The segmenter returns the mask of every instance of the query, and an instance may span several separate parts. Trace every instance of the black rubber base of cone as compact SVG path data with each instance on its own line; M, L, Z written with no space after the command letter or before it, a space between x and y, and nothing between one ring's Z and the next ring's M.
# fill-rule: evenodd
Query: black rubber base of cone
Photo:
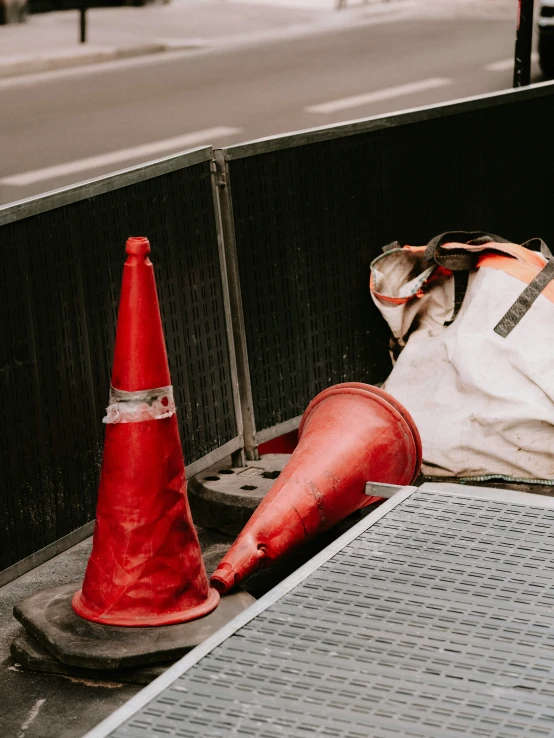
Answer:
M80 586L80 582L39 590L14 606L14 616L39 643L61 662L69 665L90 669L111 670L174 661L205 640L255 601L253 597L245 592L240 592L223 597L215 610L206 616L190 622L167 626L134 628L102 625L82 619L71 609L71 599Z
M109 670L93 670L67 665L58 660L44 647L26 631L22 630L12 643L11 648L11 654L15 661L26 670L44 673L61 675L85 679L91 679L122 683L139 684L148 684L164 672L173 662L162 664L123 669Z
M187 492L193 518L196 524L204 528L215 530L234 536L239 534L257 507L272 487L279 475L290 459L290 454L267 454L258 461L247 461L245 467L239 468L232 467L230 458L211 467L189 481L187 485Z

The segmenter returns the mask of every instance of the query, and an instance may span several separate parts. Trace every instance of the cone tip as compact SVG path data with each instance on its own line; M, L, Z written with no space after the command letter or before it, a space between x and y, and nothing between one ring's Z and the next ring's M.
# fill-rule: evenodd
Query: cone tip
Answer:
M126 243L126 253L130 255L141 256L148 254L151 250L149 240L145 237L130 237Z

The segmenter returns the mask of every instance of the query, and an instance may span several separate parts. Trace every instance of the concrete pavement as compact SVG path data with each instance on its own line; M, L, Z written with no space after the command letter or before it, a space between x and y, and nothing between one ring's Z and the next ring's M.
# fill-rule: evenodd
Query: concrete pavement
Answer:
M317 25L333 12L333 0L298 0L298 5L293 7L271 3L249 2L230 2L226 0L174 0L169 4L142 7L90 8L87 12L87 44L79 43L79 15L77 11L61 11L28 16L26 23L0 27L0 77L32 73L157 53L212 48L222 44L246 42L262 35L281 35L293 28L299 29ZM382 0L368 0L372 5L381 4ZM393 4L407 0L392 0Z
M331 28L343 28L371 17L387 16L395 13L426 12L433 17L447 17L512 18L515 14L513 0L173 0L170 4L141 7L92 8L87 11L87 44L78 43L79 17L77 11L61 11L29 16L26 23L0 27L0 78L29 74L161 53L194 52L244 45L264 39L269 41Z
M271 6L275 7L330 10L339 9L348 9L382 2L389 3L393 0L225 0L226 3L239 4L247 4L267 7ZM432 8L443 7L450 13L465 14L469 12L484 15L496 14L515 15L515 4L509 0L426 0L426 4Z

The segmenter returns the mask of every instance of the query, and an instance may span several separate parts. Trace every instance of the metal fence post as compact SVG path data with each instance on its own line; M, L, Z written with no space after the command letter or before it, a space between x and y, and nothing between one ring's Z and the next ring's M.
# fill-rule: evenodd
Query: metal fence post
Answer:
M226 317L232 337L230 335L230 349L233 353L234 364L236 368L236 389L235 393L237 418L241 418L244 441L244 454L249 461L259 459L256 442L256 430L250 374L240 284L239 268L233 214L231 187L228 164L225 157L225 150L215 149L213 165L215 185L217 189L218 217L220 228L222 247L221 251L227 283L224 287L228 296L228 309L226 309ZM243 464L243 460L233 457L233 463Z
M513 87L519 87L529 85L530 81L531 60L533 29L533 20L534 0L518 0L518 9L515 52L514 74Z
M88 0L81 0L79 7L79 35L80 43L86 43L87 39L87 18Z

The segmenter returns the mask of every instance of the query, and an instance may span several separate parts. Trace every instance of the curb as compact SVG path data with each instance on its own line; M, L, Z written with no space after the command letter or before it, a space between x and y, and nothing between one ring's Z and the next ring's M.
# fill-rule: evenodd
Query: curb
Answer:
M199 42L165 42L161 43L150 43L119 47L100 47L90 46L84 49L39 54L10 56L0 60L0 79L73 67L83 66L105 62L127 59L135 57L178 51L193 51L204 48L204 44Z

